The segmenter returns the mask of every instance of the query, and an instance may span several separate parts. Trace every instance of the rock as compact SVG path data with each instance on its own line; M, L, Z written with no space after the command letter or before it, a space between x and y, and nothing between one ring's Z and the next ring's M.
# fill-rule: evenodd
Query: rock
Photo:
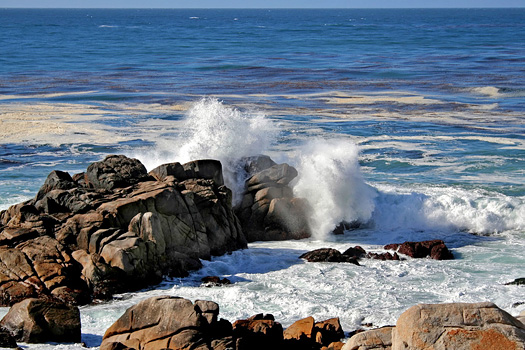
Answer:
M346 343L340 342L334 342L325 347L321 347L321 350L341 350L345 344Z
M203 278L202 277L201 281L205 287L209 287L227 285L231 284L230 280L226 278L221 279L220 277L216 276L207 276Z
M366 254L366 257L372 259L381 260L385 261L386 260L392 260L399 261L400 259L399 255L395 251L393 255L389 252L383 253L374 253L370 252Z
M222 169L222 166L220 162L216 160L208 159L198 160L189 162L184 164L183 168L186 174L186 179L207 179L212 180L219 186L225 185L224 184Z
M348 230L356 229L360 227L360 224L357 222L350 222L342 221L342 222L338 224L332 232L333 234L338 235L344 234L345 231Z
M78 308L61 303L52 302L40 299L30 298L17 304L13 305L9 311L0 322L0 326L11 333L17 341L32 343L56 342L61 343L77 343L81 341L80 312Z
M205 350L227 348L226 344L231 344L231 325L224 327L225 320L217 321L217 316L219 312L219 307L216 303L205 301L196 301L194 305L190 300L176 297L162 296L147 299L129 308L105 333L100 350L114 349L117 344L129 348L148 350L169 348L174 349L198 349ZM216 347L209 347L212 343Z
M272 167L272 166L277 165L269 156L263 155L256 155L258 156L245 157L240 160L239 166L242 167L246 174L250 177L255 174Z
M392 350L402 350L431 349L438 350L453 349L457 350L476 349L506 350L511 349L525 349L525 325L492 303L485 302L469 304L456 303L446 304L421 304L411 307L400 316L392 333Z
M505 283L505 285L525 285L525 278L519 278L515 279L515 280L511 282Z
M148 179L147 169L137 159L133 159L120 155L111 155L106 157L103 161L92 163L87 169L85 176L86 184L90 187L97 189L102 189L111 190L116 188L127 187L142 181Z
M358 333L351 337L348 341L342 348L342 350L382 350L391 349L392 345L392 332L394 327L389 326L380 328L362 332Z
M344 338L344 332L342 328L340 323L339 318L332 318L327 320L315 323L314 328L314 333L316 342L323 346L327 346L334 342L337 342Z
M423 258L429 256L433 259L440 260L449 260L454 258L452 254L448 249L442 240L429 240L431 241L413 242L405 242L401 244L390 244L385 246L384 249L391 250L395 250L400 253L407 255L413 258Z
M76 186L75 185L74 181L69 173L56 170L53 170L48 176L43 185L36 196L37 200L41 199L48 193L53 190L58 190L56 189L65 190L70 189Z
M242 200L236 206L235 211L240 220L244 234L249 242L257 241L301 239L311 236L308 220L310 209L305 200L293 197L293 191L288 185L291 180L297 176L297 171L287 164L276 164L269 158L265 156L243 158L245 163L237 166L242 169L241 173L251 175L245 182L245 191L242 195ZM237 178L242 176L236 173Z
M93 298L107 299L114 293L136 290L160 282L163 276L181 277L202 266L200 260L248 247L239 220L232 209L232 192L222 184L221 162L210 160L199 160L182 165L175 163L159 167L149 176L140 161L122 156L108 156L103 161L91 164L84 175L84 182L79 174L72 178L66 173L55 171L50 174L38 196L29 201L15 205L0 213L0 301L2 305L10 305L29 297L52 297L74 304L86 304Z
M346 251L342 253L343 255L351 257L360 258L364 257L366 254L366 252L362 247L358 246L354 246L356 247L351 247L346 250Z
M525 324L525 310L523 310L516 318L521 322L524 324Z
M8 331L4 329L0 329L0 348L18 348L18 346L16 342L16 340Z
M310 262L345 262L352 263L356 265L360 265L357 260L354 256L350 256L341 254L338 250L330 248L321 248L302 254L299 258L304 259Z
M172 176L176 179L182 181L187 179L186 172L181 164L179 162L163 164L155 168L149 172L149 175L154 177L156 180L161 181L165 180L168 176Z
M253 316L245 320L238 320L233 323L233 335L236 340L236 349L239 350L264 349L269 349L280 348L283 341L283 329L281 323L275 322L273 316L269 315L263 316L262 314Z
M246 181L246 185L249 191L266 187L271 187L271 185L278 187L282 187L288 185L298 174L296 169L292 167L285 163L281 164L278 164L257 173L252 176Z
M315 322L312 316L299 320L295 322L283 332L284 339L304 340L308 339L312 339L312 335L314 330L314 326Z

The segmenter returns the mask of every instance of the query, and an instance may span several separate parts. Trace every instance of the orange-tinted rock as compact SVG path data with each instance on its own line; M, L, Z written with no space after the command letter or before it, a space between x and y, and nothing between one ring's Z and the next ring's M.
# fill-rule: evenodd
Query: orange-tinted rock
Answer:
M525 325L492 303L479 303L469 304L453 303L451 304L422 304L411 307L400 316L392 333L392 350L421 350L426 349L443 350L447 349L464 350L479 350L483 349L500 350L525 350Z

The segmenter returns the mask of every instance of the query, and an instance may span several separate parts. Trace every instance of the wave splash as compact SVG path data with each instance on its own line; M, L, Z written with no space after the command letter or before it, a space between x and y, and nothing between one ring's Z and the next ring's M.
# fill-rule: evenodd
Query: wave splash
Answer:
M182 127L182 132L175 140L161 141L157 142L154 152L159 156L150 157L150 155L138 156L145 165L149 169L164 163L177 161L183 163L198 159L218 159L223 165L225 183L238 197L243 190L245 178L242 177L243 173L237 169L239 158L260 154L268 150L278 135L278 128L272 121L260 112L241 111L227 105L215 98L203 98L192 106L188 111Z
M379 194L375 201L375 208L371 222L374 228L385 231L401 230L455 232L462 231L475 234L488 235L498 234L507 231L513 231L517 232L525 230L525 198L508 196L498 193L485 191L480 189L470 190L452 187L428 187L412 191L408 189L379 186Z
M297 169L298 168L299 177L293 189L296 196L306 198L312 209L312 213L310 217L310 225L315 238L322 239L342 221L351 222L368 222L371 218L375 206L374 200L377 195L376 190L366 184L362 175L358 161L358 146L346 140L318 140L305 145L299 152Z
M488 235L511 231L522 232L525 228L525 198L508 196L500 193L485 191L481 189L468 190L460 187L441 187L429 185L413 185L406 187L378 184L371 185L366 182L359 165L359 147L347 139L313 140L295 150L288 159L289 163L297 168L299 174L292 184L295 196L305 198L311 206L310 224L315 239L326 239L328 234L341 222L356 222L384 235L393 232L410 236L410 232L423 231L427 234L465 232ZM181 133L175 140L159 141L152 152L138 157L150 169L160 164L177 161L182 163L197 159L211 158L221 160L226 184L234 192L234 200L239 200L243 190L246 176L238 161L242 158L268 152L279 135L278 125L261 113L240 111L214 98L204 98L194 104L187 113Z

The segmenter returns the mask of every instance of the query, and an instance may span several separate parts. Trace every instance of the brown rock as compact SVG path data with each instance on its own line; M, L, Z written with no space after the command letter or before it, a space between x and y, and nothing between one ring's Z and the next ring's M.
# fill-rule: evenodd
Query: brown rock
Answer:
M413 258L423 258L429 256L433 259L440 260L448 260L454 258L452 254L448 249L442 240L429 240L431 241L413 242L405 242L401 244L390 244L385 246L384 249L391 250L397 250L399 253L407 255Z
M202 267L200 260L248 247L238 219L233 211L231 190L222 185L221 163L213 160L200 160L181 165L169 164L152 172L160 180L154 181L139 161L122 156L109 156L102 161L91 164L84 174L84 182L79 174L73 179L66 173L55 171L50 174L36 199L15 205L0 213L0 300L5 306L29 297L50 296L72 303L88 303L91 297L107 299L112 293L134 290L159 282L163 276L186 276L188 271Z
M80 314L79 308L41 299L29 298L13 306L0 322L0 326L8 331L14 336L17 341L32 343L56 342L63 343L75 342L77 343L81 341Z
M321 348L321 350L341 350L345 344L342 342L334 342L329 345Z
M358 333L351 337L348 341L342 348L342 350L390 350L392 345L392 332L394 327L389 326Z
M365 256L366 252L361 246L354 246L356 247L351 247L346 250L346 251L342 253L343 255L358 258L360 258Z
M277 348L281 347L283 340L283 329L281 324L274 321L273 316L269 315L263 316L262 314L253 316L248 319L235 321L233 324L233 335L236 340L236 349L239 350L260 349Z
M299 258L304 259L310 262L345 262L352 263L356 265L360 265L359 264L356 257L341 254L338 250L330 248L321 248L302 254Z
M153 350L166 348L175 349L210 349L208 345L211 341L208 336L207 331L214 323L218 312L218 306L211 305L216 303L206 302L198 302L194 305L188 300L175 297L154 297L145 300L130 308L106 331L100 349L104 350L111 349L113 343L120 343L126 347L147 350ZM204 314L212 314L208 319ZM211 324L207 321L211 319Z
M433 349L437 350L452 349L458 350L485 349L498 350L525 349L525 325L492 303L478 303L470 304L453 303L449 304L421 304L411 307L400 316L392 335L392 350L400 350Z
M315 337L316 342L324 346L327 346L334 342L337 342L344 338L344 332L342 328L340 323L339 318L332 318L327 320L315 323L314 327L314 331Z
M299 340L307 338L311 340L315 322L312 316L299 320L295 322L283 332L284 339L294 339Z

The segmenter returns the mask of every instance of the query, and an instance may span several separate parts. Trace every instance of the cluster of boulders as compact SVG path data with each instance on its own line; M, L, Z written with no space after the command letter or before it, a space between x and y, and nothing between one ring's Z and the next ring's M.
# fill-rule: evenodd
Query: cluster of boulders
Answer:
M293 197L293 192L289 184L298 174L295 168L285 163L277 164L267 156L246 157L241 160L242 168L247 178L241 202L236 206L235 211L241 222L242 228L248 242L263 240L277 240L300 239L310 237L311 233L308 223L308 206L305 199Z
M239 350L278 349L340 349L343 344L335 345L345 336L337 318L316 322L311 317L298 321L284 331L282 325L271 315L258 314L247 319L237 320L233 324L224 319L219 319L219 305L210 301L191 301L181 298L165 296L147 299L130 308L105 332L100 350L131 349L153 350L160 349L188 349L219 350L234 349Z
M395 326L389 326L368 330L357 330L344 342L345 334L337 317L316 323L312 316L299 320L285 329L270 315L259 314L232 323L219 317L219 305L214 302L198 300L193 303L189 300L171 296L162 296L146 299L131 307L105 332L100 350L159 350L163 349L242 350L276 349L281 350L404 350L490 349L494 350L525 349L525 310L517 319L490 302L478 303L420 304L407 309L399 318ZM11 307L9 312L0 322L0 347L15 348L17 341L31 343L54 342L81 342L80 314L77 307L39 299L28 299Z
M339 250L331 248L321 248L303 254L299 257L309 262L345 262L359 265L359 259L366 258L380 260L400 260L402 259L397 252L413 258L424 258L428 257L437 260L447 260L455 258L442 240L429 240L431 241L411 242L406 242L399 244L391 244L384 246L384 249L391 250L396 250L393 254L389 252L378 253L374 252L367 252L360 246L351 247L342 253Z
M221 162L214 160L198 160L184 164L176 163L164 164L148 172L138 160L119 155L112 155L99 162L91 164L84 173L72 175L59 171L52 171L34 199L15 205L0 213L0 305L10 305L30 297L50 297L72 304L85 304L96 298L107 298L117 292L134 290L160 282L163 276L186 276L190 270L201 268L201 260L247 247L247 240L242 227L249 233L250 240L274 239L281 238L304 237L308 232L305 219L286 219L289 215L294 216L295 200L286 186L297 171L286 164L277 165L267 158L268 167L257 157L247 160L247 166L254 174L247 182L247 192L255 195L249 217L240 222L232 207L232 193L224 184ZM267 208L262 218L262 209L254 209L258 206ZM301 225L292 227L289 222L301 222ZM255 220L252 225L245 220Z

